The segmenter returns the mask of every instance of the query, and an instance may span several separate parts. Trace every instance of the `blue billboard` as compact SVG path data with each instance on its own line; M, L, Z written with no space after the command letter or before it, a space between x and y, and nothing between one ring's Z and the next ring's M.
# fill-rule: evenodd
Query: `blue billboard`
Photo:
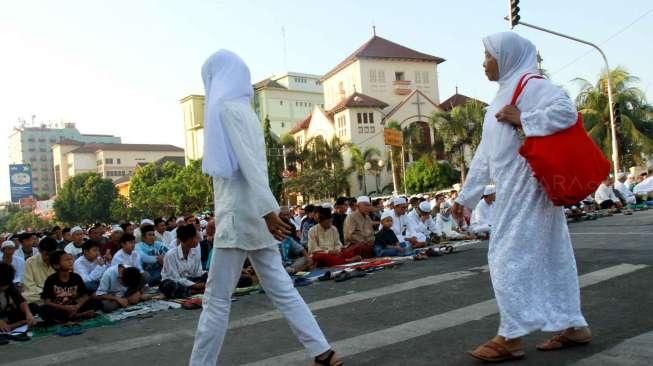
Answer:
M30 165L26 164L13 164L9 166L9 172L11 196L11 202L18 202L22 198L30 197L33 195L32 176L32 170Z

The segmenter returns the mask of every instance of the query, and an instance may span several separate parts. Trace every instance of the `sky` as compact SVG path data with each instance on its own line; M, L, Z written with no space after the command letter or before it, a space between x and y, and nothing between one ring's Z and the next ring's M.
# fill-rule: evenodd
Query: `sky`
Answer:
M220 48L227 48L239 54L249 64L254 82L285 70L317 74L325 73L371 37L373 24L378 35L411 48L447 59L438 67L441 100L453 95L457 86L462 94L490 102L497 85L486 81L481 67L483 55L482 36L509 29L503 18L507 13L508 0L456 1L306 0L302 1L228 0L58 0L0 1L0 137L5 141L19 117L29 121L34 114L37 121L74 121L82 133L120 135L125 143L165 143L183 147L183 122L179 99L191 93L203 93L199 69L207 57ZM653 46L653 4L647 0L612 1L608 0L542 1L522 0L520 14L523 21L549 28L600 44L612 67L622 66L640 79L639 87L645 90L649 101L653 101ZM562 85L574 97L578 90L572 79L579 77L594 81L603 67L601 57L586 46L538 31L519 26L514 30L533 41L544 59L543 65L556 83ZM7 147L0 154L0 201L9 200ZM285 31L285 57L282 27Z

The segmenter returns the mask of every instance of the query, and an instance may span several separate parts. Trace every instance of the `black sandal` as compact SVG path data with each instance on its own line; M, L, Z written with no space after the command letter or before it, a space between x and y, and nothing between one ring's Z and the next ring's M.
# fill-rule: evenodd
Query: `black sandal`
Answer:
M14 332L16 333L12 333L8 334L8 338L11 340L19 342L23 342L31 340L31 337L26 333L28 332Z
M335 351L333 350L329 350L326 358L320 360L318 356L314 358L315 365L332 366L342 366L345 364L340 360L334 361L336 362L332 364L332 360L335 355Z

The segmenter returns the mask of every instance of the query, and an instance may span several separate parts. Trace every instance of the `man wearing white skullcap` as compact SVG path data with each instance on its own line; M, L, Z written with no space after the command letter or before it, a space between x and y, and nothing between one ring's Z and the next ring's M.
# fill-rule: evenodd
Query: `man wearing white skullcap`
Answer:
M626 204L636 204L636 197L634 193L629 189L626 183L628 177L626 173L620 172L617 176L617 180L615 183L614 187L621 195L625 201Z
M641 174L640 177L647 176L646 178L636 185L633 189L634 194L645 196L647 200L653 199L653 165L648 167L648 174L644 173Z
M9 265L13 267L15 271L13 282L16 286L20 288L22 282L22 278L25 268L25 260L22 258L14 254L16 250L16 244L12 241L7 240L3 242L0 247L0 263L4 263Z
M484 190L483 196L472 213L470 228L473 233L480 236L489 236L492 225L492 217L493 204L496 198L496 190L494 185L487 185Z
M64 251L72 255L75 259L82 255L83 250L82 248L84 241L84 232L82 228L78 226L72 227L70 232L72 237L72 241L65 246Z
M431 216L431 206L429 202L424 201L419 203L418 207L406 215L407 227L407 236L416 238L417 242L424 245L432 234L441 235L437 229L435 222Z
M358 208L346 217L344 224L344 236L345 240L344 247L349 253L360 256L364 258L369 258L374 256L373 250L374 240L374 233L373 222L369 215L373 208L370 203L369 197L365 196L361 196L356 199Z
M407 221L406 212L408 208L408 203L406 198L402 196L398 196L393 198L394 207L392 211L393 217L393 223L392 228L399 241L402 246L406 247L406 254L411 254L413 248L418 248L424 246L424 243L419 243L414 233L407 235L407 230L408 226Z

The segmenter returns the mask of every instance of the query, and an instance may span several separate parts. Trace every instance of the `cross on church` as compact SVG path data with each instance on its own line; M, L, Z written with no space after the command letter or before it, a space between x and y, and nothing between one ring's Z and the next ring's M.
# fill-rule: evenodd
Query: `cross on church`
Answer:
M420 116L421 116L421 105L425 103L426 102L421 101L420 97L420 93L415 93L416 98L415 102L410 103L416 105L417 109L417 115Z

